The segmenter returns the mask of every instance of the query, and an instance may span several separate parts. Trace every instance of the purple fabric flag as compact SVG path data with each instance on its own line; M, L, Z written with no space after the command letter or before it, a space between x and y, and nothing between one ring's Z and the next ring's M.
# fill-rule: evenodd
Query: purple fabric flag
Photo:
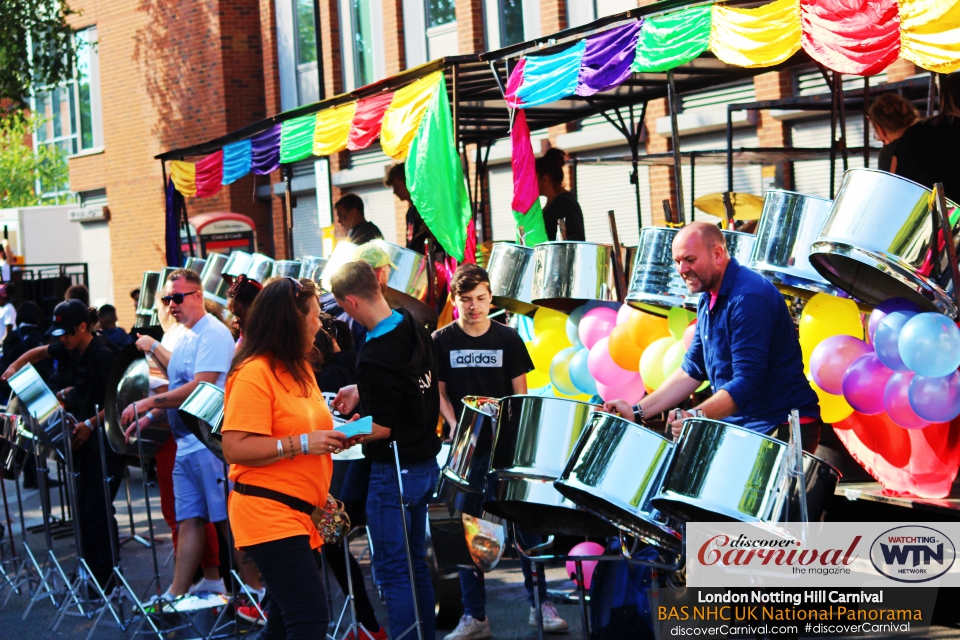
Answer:
M185 202L183 196L176 190L173 180L169 179L166 187L165 248L167 267L180 267L181 263L180 221L185 215Z
M589 37L586 41L586 46L581 65L576 92L577 96L590 96L617 86L631 74L631 66L634 61L642 20Z
M256 135L251 138L251 166L253 173L262 175L271 173L279 167L280 157L281 125L277 124L265 131Z

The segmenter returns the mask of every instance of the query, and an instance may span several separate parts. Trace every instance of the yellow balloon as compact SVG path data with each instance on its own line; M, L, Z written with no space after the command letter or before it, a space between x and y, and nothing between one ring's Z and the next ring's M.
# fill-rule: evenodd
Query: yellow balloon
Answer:
M640 360L640 370L641 378L645 386L651 390L655 390L664 382L665 378L663 367L664 358L667 352L677 341L673 337L668 335L655 341L646 348L643 353Z
M637 371L639 368L639 364L643 349L632 340L628 328L625 323L613 328L609 338L608 346L611 357L616 364L627 371Z
M667 319L644 312L635 309L630 315L626 323L629 334L632 339L639 348L644 349L659 339L670 336L669 325Z
M548 329L547 330L537 333L530 345L529 349L535 368L549 375L550 366L554 357L560 350L572 346L564 330Z
M696 392L701 392L708 388L710 386L710 382L707 380L702 383L701 386L696 389Z
M829 424L833 424L842 421L851 415L855 411L850 404L846 401L842 395L838 395L830 394L822 390L818 386L813 380L809 380L810 386L818 396L822 422Z
M669 347L665 354L662 364L664 379L665 379L681 366L685 357L686 349L682 340L678 340Z
M549 374L540 371L535 369L527 374L527 383L528 389L539 389L549 384L550 382Z
M822 293L818 293L807 303L801 315L799 326L799 338L804 357L804 363L808 362L810 355L818 344L827 338L837 335L849 335L862 339L864 335L861 316L858 308L852 300L837 297Z
M544 307L539 307L534 315L534 333L538 334L545 331L553 329L565 332L566 326L567 315L555 310Z

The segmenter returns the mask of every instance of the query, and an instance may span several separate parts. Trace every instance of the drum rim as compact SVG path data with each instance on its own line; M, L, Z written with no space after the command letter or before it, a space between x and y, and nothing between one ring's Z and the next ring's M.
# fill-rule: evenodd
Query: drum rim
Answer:
M801 192L784 189L770 189L765 192L764 197L765 201L768 194L786 194L800 196L806 199L818 200L830 203L835 201L828 198L807 194Z
M535 246L529 246L510 241L494 241L491 250L491 256L494 249L501 247L506 249L519 250L524 253L531 253L535 250Z
M571 403L588 406L597 407L602 407L602 405L569 398L562 398L547 396L541 396L527 393L529 394L521 394L506 396L499 400L501 404L506 401L512 399L529 399L545 401L553 401Z
M565 245L587 246L604 247L609 249L613 249L611 244L582 241L564 240L562 241L550 241L537 244L533 249L538 250L542 248L546 249L552 246Z

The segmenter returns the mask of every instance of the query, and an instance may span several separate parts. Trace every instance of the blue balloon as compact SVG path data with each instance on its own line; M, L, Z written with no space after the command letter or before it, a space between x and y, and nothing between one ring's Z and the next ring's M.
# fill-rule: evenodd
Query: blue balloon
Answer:
M512 321L518 333L525 342L532 341L535 336L534 331L533 318L520 314L514 314L512 317Z
M911 311L896 311L888 314L883 318L876 329L873 339L874 348L879 359L887 367L896 371L907 371L911 369L903 362L900 355L899 340L904 325L918 313Z
M563 395L574 396L580 393L576 386L573 383L570 374L569 367L572 356L581 348L576 346L571 346L560 351L555 355L551 363L550 370L550 378L554 388Z
M582 305L570 313L567 318L565 328L567 336L573 346L578 348L583 346L578 334L578 327L584 313L588 310L586 305Z
M939 313L931 312L915 315L903 327L898 341L900 356L906 366L921 376L928 377L943 377L955 372L960 365L960 329L947 317Z
M908 391L908 397L911 407L917 415L924 419L935 423L948 422L960 415L960 372L955 371L951 374L944 377L933 378L916 375L911 382Z
M598 394L596 383L588 368L587 360L590 352L585 348L581 348L572 356L569 366L569 372L570 378L574 386L582 393L593 396Z

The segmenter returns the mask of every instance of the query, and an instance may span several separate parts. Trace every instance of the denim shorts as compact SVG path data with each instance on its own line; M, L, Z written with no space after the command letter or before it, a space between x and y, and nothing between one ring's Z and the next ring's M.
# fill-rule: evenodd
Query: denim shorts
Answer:
M224 464L206 448L176 457L173 472L173 480L177 522L181 522L191 518L200 518L209 522L219 522L227 519L227 512L223 481L224 475Z

